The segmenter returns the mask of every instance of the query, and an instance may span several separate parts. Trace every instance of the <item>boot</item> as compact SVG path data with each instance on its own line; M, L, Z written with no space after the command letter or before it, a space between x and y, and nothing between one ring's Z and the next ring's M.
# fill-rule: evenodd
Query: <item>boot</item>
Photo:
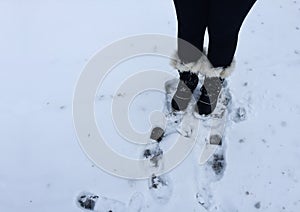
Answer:
M225 78L229 77L234 70L235 66L235 62L234 58L232 62L229 66L223 67L213 67L213 66L208 59L205 51L198 61L186 64L179 59L178 55L174 58L177 58L171 62L172 66L178 70L183 70L180 72L180 81L176 92L172 100L172 106L173 110L178 111L182 111L186 109L191 99L193 91L197 86L199 80L197 75L199 74L205 77L204 83L201 89L201 95L198 101L196 106L195 111L201 115L208 115L212 113L216 107L218 98L222 88L222 84Z
M184 111L187 107L189 103L192 98L192 95L194 91L198 84L199 80L198 75L189 71L182 71L184 72L179 71L180 79L175 93L172 99L171 104L173 111Z
M206 77L203 84L201 88L200 87L201 94L197 102L195 110L200 115L204 115L204 116L208 115L212 113L216 107L219 95L222 89L222 87L224 80L218 77Z

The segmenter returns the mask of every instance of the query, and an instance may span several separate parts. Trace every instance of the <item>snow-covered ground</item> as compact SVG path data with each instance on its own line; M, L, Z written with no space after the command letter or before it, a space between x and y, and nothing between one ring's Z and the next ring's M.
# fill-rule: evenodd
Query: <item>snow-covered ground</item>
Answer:
M127 180L110 175L98 168L88 159L79 146L73 124L72 109L73 95L77 80L88 61L96 52L116 40L133 35L149 33L158 33L172 36L176 36L176 20L172 1L118 0L41 0L0 0L0 127L0 211L83 211L76 204L76 197L84 191L119 201L127 206L134 195L132 204L143 204L143 211L206 211L197 201L198 186L205 180L199 176L203 167L197 166L197 158L192 154L175 169L168 174L170 188L168 201L164 202L158 201L149 189L147 180ZM241 31L238 49L236 54L237 62L236 71L228 82L233 98L233 108L244 107L247 113L247 119L242 122L231 122L226 129L226 160L227 164L224 175L220 180L211 184L211 194L215 202L222 207L219 211L237 211L296 212L300 211L300 140L299 136L300 100L298 93L300 89L300 0L259 0L245 21ZM96 99L96 111L99 126L104 125L108 129L105 135L115 150L121 152L126 141L119 139L114 129L101 121L101 116L107 114L106 110L118 85L113 76L118 70L124 78L140 69L161 69L176 76L176 71L169 66L167 60L154 57L142 57L131 61L127 61L115 69ZM149 129L149 125L145 124L150 112L163 106L163 96L159 93L149 93L139 97L130 112L132 120L137 123L136 128L140 130Z

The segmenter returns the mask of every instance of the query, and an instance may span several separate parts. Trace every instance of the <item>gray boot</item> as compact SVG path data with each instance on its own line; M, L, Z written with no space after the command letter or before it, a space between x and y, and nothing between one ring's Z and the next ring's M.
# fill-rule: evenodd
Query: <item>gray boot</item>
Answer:
M189 71L187 71L181 72L179 70L180 80L175 93L172 99L171 105L174 112L175 111L184 111L187 107L189 103L192 98L192 95L194 91L198 84L199 79L197 75L198 74L192 73Z
M208 115L212 113L216 107L219 95L222 89L222 85L224 80L218 77L206 77L202 86L200 90L201 94L197 102L195 110L201 115Z

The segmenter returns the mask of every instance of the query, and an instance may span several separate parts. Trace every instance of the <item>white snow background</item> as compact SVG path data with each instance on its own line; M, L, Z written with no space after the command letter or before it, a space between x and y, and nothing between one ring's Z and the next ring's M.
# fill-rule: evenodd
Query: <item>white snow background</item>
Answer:
M76 82L88 60L94 53L115 41L128 36L147 33L156 33L176 36L176 19L172 0L122 0L0 0L0 212L30 211L37 212L59 211L63 212L82 211L75 203L77 195L83 190L127 203L135 192L143 193L145 200L143 211L205 211L197 202L195 196L197 189L194 169L197 168L195 158L190 157L169 174L172 180L173 190L169 201L161 206L150 194L147 181L126 180L112 176L99 169L88 159L79 146L73 124L72 111L72 100ZM212 185L213 194L217 202L226 208L224 212L233 211L300 212L300 97L300 0L258 0L243 25L236 54L237 64L236 71L230 79L229 84L234 100L235 107L244 107L247 112L247 118L244 122L230 124L227 129L226 139L227 147L226 155L227 167L223 178ZM106 114L107 105L111 100L111 96L118 87L118 83L112 80L119 80L142 69L160 69L176 75L176 71L169 66L167 60L154 57L144 57L121 64L107 79L107 86L100 90L96 102L96 114ZM148 93L137 100L131 111L131 118L139 130L146 130L151 126L146 124L147 117L153 109L160 109L163 105L164 95L157 93ZM122 152L125 142L120 139L112 125L101 122L99 117L98 126L105 125L107 129L106 137L116 151ZM262 205L258 210L254 205L258 202ZM131 157L138 157L140 153L136 151Z

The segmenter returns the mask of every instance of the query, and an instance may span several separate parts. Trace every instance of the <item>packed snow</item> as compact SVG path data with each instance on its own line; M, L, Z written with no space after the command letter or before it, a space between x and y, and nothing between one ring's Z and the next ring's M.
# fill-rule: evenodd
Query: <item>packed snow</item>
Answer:
M300 0L258 0L245 21L241 31L236 56L237 65L236 70L227 82L232 98L225 134L224 145L218 147L215 155L204 165L198 165L200 148L210 131L201 122L196 146L190 155L173 170L162 176L151 175L147 180L125 179L111 175L96 166L85 154L78 143L72 115L72 100L77 81L83 69L93 55L111 43L129 36L152 33L176 36L176 21L173 1L151 0L108 1L100 0L26 0L0 0L0 65L0 94L1 98L0 111L1 128L0 157L0 211L39 211L47 212L60 211L137 212L172 211L203 212L208 211L231 212L237 211L246 212L260 211L269 212L300 212L300 138L299 134L300 100L298 93L300 89ZM159 163L161 153L170 149L179 134L176 130L160 142L159 147L138 147L130 144L118 134L110 115L111 103L120 84L127 77L141 70L159 70L170 73L176 78L178 73L170 66L167 58L147 55L123 61L107 76L95 99L95 112L98 126L104 134L105 140L115 151L132 158L144 157L145 150L149 149L151 162ZM153 110L162 110L165 106L165 94L147 91L137 96L129 109L129 117L135 130L143 132L150 130L149 116Z

